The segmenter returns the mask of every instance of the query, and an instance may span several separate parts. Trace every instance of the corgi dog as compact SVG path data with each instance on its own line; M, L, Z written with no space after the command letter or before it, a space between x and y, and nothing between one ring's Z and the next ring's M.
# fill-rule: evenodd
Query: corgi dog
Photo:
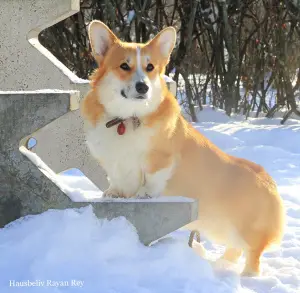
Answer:
M165 28L146 44L121 42L106 25L99 21L92 21L89 26L89 37L94 57L99 67L91 76L91 89L81 103L81 112L86 124L86 139L90 152L105 170L109 178L109 188L103 193L103 197L144 198L165 195L181 195L198 200L198 220L190 224L190 228L198 230L210 240L226 247L223 259L233 262L237 261L244 251L246 262L242 275L252 276L260 273L260 256L272 243L279 243L283 235L284 219L283 203L273 179L261 166L247 160L226 154L200 133L184 118L177 100L168 89L163 75L176 41L176 30L171 27Z

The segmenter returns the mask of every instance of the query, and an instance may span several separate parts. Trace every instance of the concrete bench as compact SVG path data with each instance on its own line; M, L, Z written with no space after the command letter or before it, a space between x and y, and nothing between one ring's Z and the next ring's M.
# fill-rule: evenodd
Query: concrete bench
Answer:
M25 148L29 137L35 137L36 130L50 129L59 122L65 122L65 124L59 124L59 128L64 128L68 123L72 124L72 112L70 108L73 92L50 93L37 93L33 92L13 93L0 93L0 135L1 139L0 150L0 227L14 220L29 214L37 214L50 209L76 208L90 204L93 206L96 215L100 218L106 218L110 219L115 217L124 216L136 227L141 241L147 244L189 223L197 218L197 203L191 200L179 197L171 198L161 198L154 200L127 200L87 202L73 202L55 183L50 173L54 173L45 162L39 163L33 159L32 152ZM59 166L63 169L67 166L72 166L72 161L78 154L84 161L87 154L81 129L77 128L81 123L79 117L75 115L79 122L74 129L68 128L70 132L69 140L58 139L66 143L60 145L60 149L56 149L57 153L52 151L53 143L51 132L44 139L45 154L51 154L42 159L51 160L51 156L55 157L55 154L62 153L67 154L70 150L69 159L61 162ZM69 148L68 143L73 142L73 136L78 138L77 144L84 152L79 154ZM97 171L102 169L92 159L85 159ZM103 171L97 175L102 177ZM38 139L36 145L41 144Z

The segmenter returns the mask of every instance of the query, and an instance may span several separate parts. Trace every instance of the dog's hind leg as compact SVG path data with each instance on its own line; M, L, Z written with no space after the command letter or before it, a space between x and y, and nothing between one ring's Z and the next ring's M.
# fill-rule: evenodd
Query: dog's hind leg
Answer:
M263 254L263 249L250 249L245 251L246 262L245 267L242 273L243 276L258 276L260 273L260 259L262 252Z
M242 254L243 250L241 249L236 248L226 247L226 249L224 253L220 258L220 260L225 260L230 262L235 263L238 261Z

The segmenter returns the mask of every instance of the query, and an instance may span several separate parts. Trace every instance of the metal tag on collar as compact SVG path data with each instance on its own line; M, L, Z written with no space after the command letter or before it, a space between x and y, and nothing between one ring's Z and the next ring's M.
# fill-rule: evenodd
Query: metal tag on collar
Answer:
M140 123L139 117L138 119L135 115L132 119L133 124L133 128L136 129L140 126L141 122Z

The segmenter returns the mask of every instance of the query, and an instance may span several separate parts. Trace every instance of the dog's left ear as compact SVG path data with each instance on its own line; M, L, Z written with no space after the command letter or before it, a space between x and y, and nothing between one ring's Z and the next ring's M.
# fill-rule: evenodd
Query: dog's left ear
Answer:
M169 57L175 45L176 41L176 32L175 28L171 27L168 27L164 29L159 33L151 40L149 41L148 45L150 46L154 46L159 49L161 55L165 58L169 59Z

